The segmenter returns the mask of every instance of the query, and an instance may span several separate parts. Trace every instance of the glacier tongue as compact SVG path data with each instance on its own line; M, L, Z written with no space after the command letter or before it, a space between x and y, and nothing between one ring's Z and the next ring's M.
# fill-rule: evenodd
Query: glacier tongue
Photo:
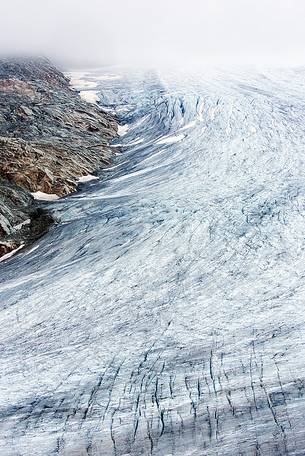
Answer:
M1 312L0 445L5 456L96 455L300 455L305 453L304 413L305 360L305 254L304 243L305 223L304 130L305 122L304 69L261 71L242 71L185 76L136 74L132 77L122 73L110 78L96 71L86 73L87 86L94 86L105 109L116 111L121 124L129 127L118 140L124 150L102 180L91 182L82 192L51 204L61 224L39 241L39 248L27 249L0 266Z

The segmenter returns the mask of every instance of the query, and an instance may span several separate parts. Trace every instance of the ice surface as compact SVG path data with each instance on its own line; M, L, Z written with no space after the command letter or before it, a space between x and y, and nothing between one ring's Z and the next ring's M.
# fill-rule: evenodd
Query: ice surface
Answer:
M96 76L95 79L99 81L112 80L117 80L122 78L122 76L121 75L113 74L102 74L104 75Z
M170 136L166 136L161 138L156 141L156 144L170 144L178 142L184 139L185 135L183 134L177 134L179 135Z
M304 69L247 71L178 76L139 73L113 80L96 80L102 105L120 112L119 123L130 126L125 135L113 142L122 144L122 153L99 181L82 192L51 203L59 224L40 240L38 248L23 251L1 265L0 360L0 447L4 456L157 455L196 456L305 455L305 373L305 209L304 138L305 120ZM157 138L177 138L183 126L189 126L179 141L157 144ZM96 73L85 76L93 81Z
M94 89L97 87L97 83L92 81L88 81L84 79L76 79L72 78L70 81L71 86L76 89L79 90L87 90Z

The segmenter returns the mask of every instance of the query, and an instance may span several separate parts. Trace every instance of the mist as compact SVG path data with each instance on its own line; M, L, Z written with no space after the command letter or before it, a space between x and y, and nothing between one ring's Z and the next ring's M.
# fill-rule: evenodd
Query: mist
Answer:
M153 0L86 0L11 0L1 5L0 55L46 55L66 68L90 67L108 64L121 64L156 67L161 65L186 67L190 65L234 63L241 64L305 64L305 29L303 25L305 10L305 0Z

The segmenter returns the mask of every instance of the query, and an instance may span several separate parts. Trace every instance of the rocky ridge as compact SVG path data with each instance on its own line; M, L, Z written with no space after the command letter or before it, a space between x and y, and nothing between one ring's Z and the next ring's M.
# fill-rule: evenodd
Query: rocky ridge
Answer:
M79 178L105 167L110 163L113 153L109 145L110 140L117 135L117 122L111 115L100 110L98 106L84 102L69 84L69 80L45 58L37 59L0 59L0 235L0 257L23 244L28 243L44 233L53 222L52 215L47 213L33 197L31 193L40 192L64 196L76 190Z

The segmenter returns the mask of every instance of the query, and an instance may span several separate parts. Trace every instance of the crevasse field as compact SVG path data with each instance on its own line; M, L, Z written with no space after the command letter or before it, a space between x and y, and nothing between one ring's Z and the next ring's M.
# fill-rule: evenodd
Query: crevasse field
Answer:
M83 184L81 192L48 205L61 222L37 243L1 265L0 358L0 456L125 456L129 455L198 456L305 455L305 70L244 70L204 72L200 75L140 73L129 76L123 71L113 69L74 74L74 84L90 102L98 100L105 109L118 115L121 135L112 145L118 153L112 166L103 171L101 179Z

